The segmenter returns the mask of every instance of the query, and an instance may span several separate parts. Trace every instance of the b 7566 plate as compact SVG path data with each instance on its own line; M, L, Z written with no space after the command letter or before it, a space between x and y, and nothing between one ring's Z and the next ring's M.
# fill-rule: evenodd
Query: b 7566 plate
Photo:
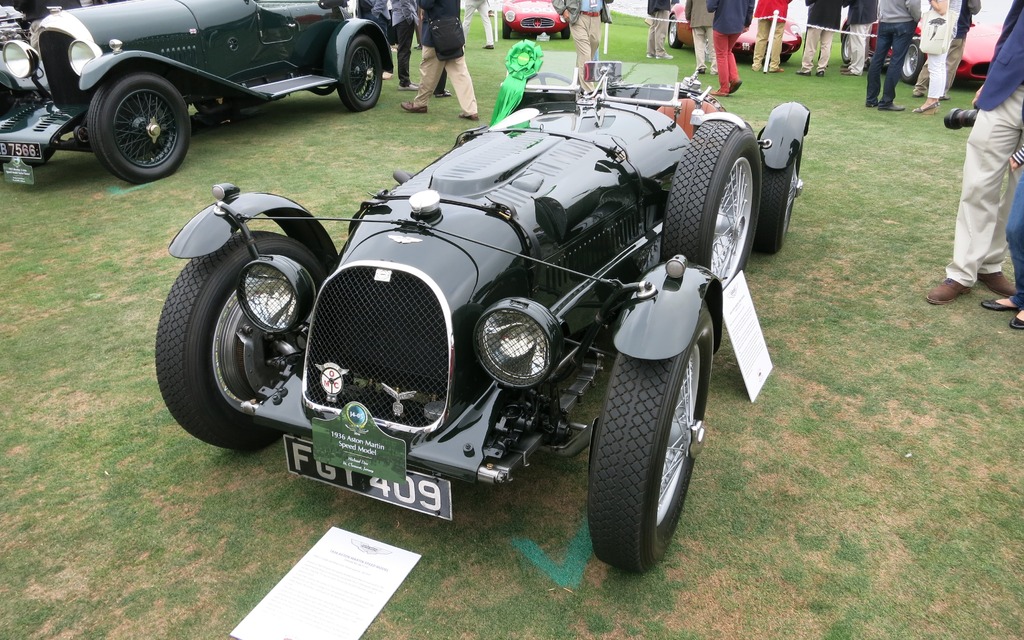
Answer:
M38 159L42 157L40 144L36 143L6 142L0 140L0 158L8 158L19 157L23 159Z

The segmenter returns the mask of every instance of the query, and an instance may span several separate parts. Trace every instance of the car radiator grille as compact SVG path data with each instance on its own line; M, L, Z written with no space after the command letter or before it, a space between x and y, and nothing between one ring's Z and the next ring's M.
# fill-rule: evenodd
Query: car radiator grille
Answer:
M84 104L89 102L88 94L78 89L79 83L79 78L71 68L68 53L70 45L73 41L72 37L63 33L52 31L44 31L40 36L40 54L45 72L46 80L55 104L59 105L72 104Z
M420 428L430 426L444 409L448 394L451 351L446 311L430 286L417 276L404 271L362 265L344 268L324 284L318 298L309 338L306 366L306 399L314 405L339 409L351 400L363 403L374 417L397 426ZM342 391L332 399L321 384L321 367L331 362L344 371Z
M526 28L543 28L545 29L554 27L555 21L549 18L534 17L536 18L524 18L521 22L522 26Z

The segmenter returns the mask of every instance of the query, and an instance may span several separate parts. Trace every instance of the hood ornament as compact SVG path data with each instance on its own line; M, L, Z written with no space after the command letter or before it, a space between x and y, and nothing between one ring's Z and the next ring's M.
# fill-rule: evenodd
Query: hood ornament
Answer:
M392 409L395 417L401 417L404 412L404 407L401 402L412 398L418 393L414 391L401 392L397 389L393 389L385 384L381 383L381 388L391 397L396 401L392 404Z
M400 244L406 244L419 243L423 241L422 238L418 238L410 237L405 235L401 235L389 234L387 237L393 241Z

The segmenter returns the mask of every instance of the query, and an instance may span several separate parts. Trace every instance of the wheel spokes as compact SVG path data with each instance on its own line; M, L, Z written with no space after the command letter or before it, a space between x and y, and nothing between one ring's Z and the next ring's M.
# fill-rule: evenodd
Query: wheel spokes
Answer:
M688 454L691 437L691 428L695 424L696 396L700 364L700 347L696 343L692 345L673 415L661 478L658 502L657 522L661 523L667 515L677 493Z
M178 135L175 119L167 103L160 95L150 91L137 91L125 97L115 112L113 125L114 141L121 154L132 163L141 166L154 166L160 163L170 154Z
M750 218L752 207L752 175L750 166L745 158L740 158L731 168L727 185L720 204L715 226L715 235L712 248L711 271L724 280L728 280L735 274L742 259L747 237L750 231Z

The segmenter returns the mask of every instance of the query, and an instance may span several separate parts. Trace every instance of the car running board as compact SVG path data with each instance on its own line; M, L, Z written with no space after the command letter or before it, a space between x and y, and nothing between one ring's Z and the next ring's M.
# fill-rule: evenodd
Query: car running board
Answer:
M253 91L265 94L271 99L279 98L298 91L310 89L317 87L332 86L337 84L337 80L331 77L311 75L305 75L260 85L250 86L249 89Z

